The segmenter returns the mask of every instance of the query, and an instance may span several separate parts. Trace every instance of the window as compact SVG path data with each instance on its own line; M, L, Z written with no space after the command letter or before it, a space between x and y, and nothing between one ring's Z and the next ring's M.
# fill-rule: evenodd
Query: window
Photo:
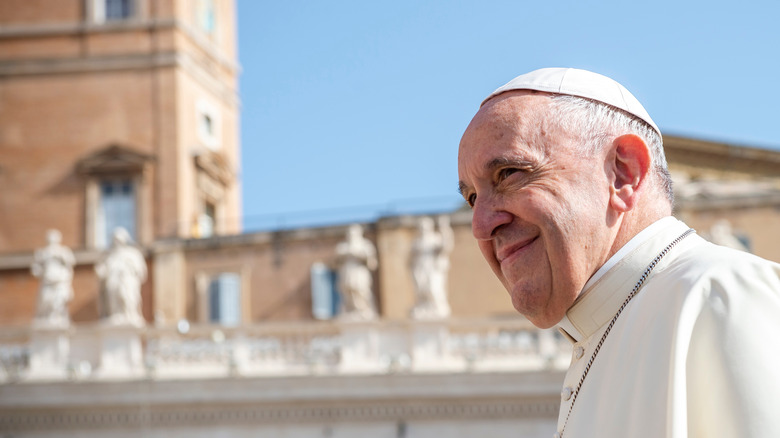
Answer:
M199 233L199 237L204 238L210 237L214 235L214 230L216 222L216 209L215 205L209 202L204 202L204 211L200 216L198 225Z
M138 244L145 245L151 242L150 230L143 227L144 221L140 219L148 216L149 210L148 187L145 183L145 170L154 159L152 155L142 153L128 147L116 144L112 144L88 155L78 161L75 170L85 181L85 199L84 230L85 244L87 248L106 248L112 240L113 230L119 226L124 227Z
M136 233L136 203L135 188L132 180L106 180L100 182L98 207L97 211L95 243L97 248L105 248L111 245L114 230L118 227L126 228L133 240L137 240Z
M136 0L90 0L93 10L93 15L94 21L100 23L126 20L136 16Z
M748 235L739 233L734 236L739 240L739 241L747 252L751 252L752 254L752 243L751 239Z
M213 35L216 27L215 14L215 5L213 0L198 0L196 10L198 25L202 31L209 35Z
M133 4L132 0L105 0L105 17L106 21L115 20L121 20L129 18L133 15L133 9L132 11Z
M315 318L321 320L333 319L338 313L340 305L340 296L336 287L336 272L330 269L323 263L314 263L311 268L312 313Z
M211 137L214 135L214 128L212 119L210 115L206 114L202 114L201 118L202 129L205 135Z
M211 278L208 288L208 322L231 326L238 325L241 321L241 279L239 274L233 273L221 273Z
M220 137L221 133L219 112L217 106L205 99L200 99L197 104L196 110L198 133L199 139L202 144L213 150L219 149L220 144Z

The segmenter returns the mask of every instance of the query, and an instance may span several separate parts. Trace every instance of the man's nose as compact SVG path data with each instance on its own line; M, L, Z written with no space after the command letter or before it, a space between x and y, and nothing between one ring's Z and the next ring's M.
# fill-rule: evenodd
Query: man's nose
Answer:
M502 226L512 221L512 214L505 210L499 201L492 197L478 198L473 207L472 230L474 237L478 240L489 240L495 237L496 231Z

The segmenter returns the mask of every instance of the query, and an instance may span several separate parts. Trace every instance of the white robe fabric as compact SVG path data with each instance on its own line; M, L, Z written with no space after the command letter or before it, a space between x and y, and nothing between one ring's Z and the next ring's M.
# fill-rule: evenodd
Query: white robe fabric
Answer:
M621 313L593 362L569 413L576 389L586 367L608 325L653 259L671 242L690 228L674 218L665 218L638 236L610 261L611 268L589 283L558 327L574 344L572 362L565 378L557 431L565 438L588 437L780 437L780 269L780 265L744 252L715 245L694 234L683 239L658 263L644 285Z

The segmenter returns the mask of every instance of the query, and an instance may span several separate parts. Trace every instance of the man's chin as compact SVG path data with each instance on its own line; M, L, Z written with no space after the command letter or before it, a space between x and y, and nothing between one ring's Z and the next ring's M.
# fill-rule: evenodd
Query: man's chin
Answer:
M561 318L555 319L557 318L533 318L527 317L531 323L535 326L540 329L548 329L556 326L561 320Z
M519 301L513 294L512 301L514 307L518 312L529 320L532 324L541 329L546 329L556 326L563 318L564 314L558 315L552 314L543 306L537 306L527 305L531 303Z

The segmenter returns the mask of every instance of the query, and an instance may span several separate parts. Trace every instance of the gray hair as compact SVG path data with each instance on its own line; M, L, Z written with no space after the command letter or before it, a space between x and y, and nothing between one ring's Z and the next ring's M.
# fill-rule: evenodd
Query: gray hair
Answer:
M553 94L551 108L553 116L548 122L553 123L569 132L580 136L582 142L578 152L584 154L591 155L612 136L621 133L632 133L637 135L649 145L651 154L651 165L657 178L659 187L673 206L674 200L671 176L669 172L665 156L662 137L651 125L641 119L609 105L596 101L575 96Z

